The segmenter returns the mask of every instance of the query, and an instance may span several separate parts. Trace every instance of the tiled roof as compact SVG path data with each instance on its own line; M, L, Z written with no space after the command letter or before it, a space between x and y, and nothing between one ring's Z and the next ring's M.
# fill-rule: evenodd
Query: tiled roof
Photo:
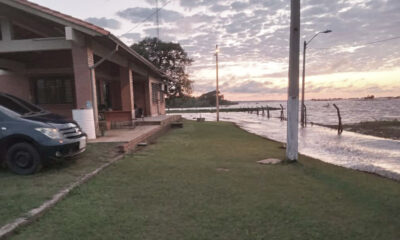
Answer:
M102 35L108 35L111 33L110 32L100 27L87 22L71 16L48 8L26 0L13 0L13 1L29 7L40 11L56 17L61 18L66 21L73 23L92 30Z
M104 36L106 36L111 40L115 42L132 55L138 60L144 64L156 73L161 76L166 77L163 72L162 72L149 61L142 56L137 53L115 36L108 31L100 27L82 20L63 13L59 12L37 4L26 0L0 0L1 3L8 2L15 3L40 12L44 13L62 20L76 25L80 27L94 31L97 34Z

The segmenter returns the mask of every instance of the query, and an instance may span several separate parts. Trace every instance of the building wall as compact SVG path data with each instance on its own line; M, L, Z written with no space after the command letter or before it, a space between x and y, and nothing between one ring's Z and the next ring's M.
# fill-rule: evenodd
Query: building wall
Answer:
M72 110L74 109L74 105L72 104L41 104L39 106L46 110L51 112L65 117L69 119L72 119Z
M0 92L2 92L7 93L28 101L32 102L32 95L30 89L30 83L28 78L23 75L18 74L10 72L0 72Z
M33 94L33 90L31 87L29 78L23 75L12 73L0 73L0 91L5 93L10 94L25 100L34 104L35 100ZM64 116L68 118L72 118L72 114L73 104L43 104L39 106L45 109L54 113Z

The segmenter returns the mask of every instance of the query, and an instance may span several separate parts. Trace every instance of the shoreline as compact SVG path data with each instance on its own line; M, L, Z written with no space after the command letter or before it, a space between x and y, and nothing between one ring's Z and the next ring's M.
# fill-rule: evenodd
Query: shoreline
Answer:
M396 120L391 121L369 121L351 124L343 124L343 130L357 133L367 135L384 138L395 140L400 140L400 121ZM319 124L314 123L314 125L317 125L333 129L337 129L337 125Z
M299 152L299 155L301 155L329 164L347 169L351 169L356 171L370 174L399 182L400 182L400 174L395 172L390 171L382 168L366 165L359 165L352 167L348 167L338 164L332 163L334 162L325 161L319 158L314 157L304 153ZM278 143L282 144L281 148L286 150L286 143L282 142L260 135L257 134L247 130L236 123L234 122L227 122L228 123L233 123L235 127L236 127L249 133L267 140ZM226 121L220 121L222 122L226 122ZM188 121L192 121L194 120L190 120Z

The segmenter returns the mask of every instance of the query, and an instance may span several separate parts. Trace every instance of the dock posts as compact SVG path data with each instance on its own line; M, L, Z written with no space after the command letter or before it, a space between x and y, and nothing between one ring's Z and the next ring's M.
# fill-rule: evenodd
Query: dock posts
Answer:
M305 104L303 104L303 108L304 118L303 127L306 127L307 125L307 108Z
M280 120L283 121L284 121L284 109L281 103L280 105L281 109Z
M257 106L257 116L259 116L259 108Z
M340 111L336 104L334 104L332 105L336 108L338 116L338 122L339 120L338 125L338 135L341 135L342 131L343 133L343 128L342 124Z
M270 110L268 104L267 107L267 117L270 118Z
M265 115L264 107L261 107L262 111L262 116L266 116Z

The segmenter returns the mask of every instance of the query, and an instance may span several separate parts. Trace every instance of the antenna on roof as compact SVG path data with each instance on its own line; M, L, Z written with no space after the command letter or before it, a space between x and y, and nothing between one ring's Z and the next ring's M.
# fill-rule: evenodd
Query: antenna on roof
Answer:
M156 0L156 18L157 32L157 38L160 39L159 32L159 15L158 4L158 0Z

